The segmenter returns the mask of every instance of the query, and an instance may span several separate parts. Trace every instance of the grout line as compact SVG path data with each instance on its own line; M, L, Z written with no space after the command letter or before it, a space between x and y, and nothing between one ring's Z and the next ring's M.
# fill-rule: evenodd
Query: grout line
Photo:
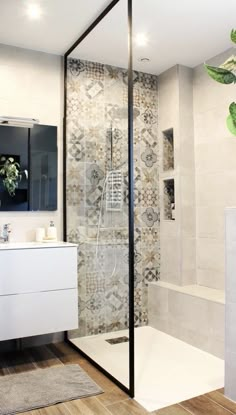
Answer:
M113 405L120 403L125 403L130 400L132 399L130 398L124 398L126 399L122 399L109 404L106 406L105 407L107 408Z
M108 413L112 415L112 414L108 408L108 407L103 404L96 396L95 398L98 402L104 409L108 411Z
M194 413L190 411L190 410L185 408L181 403L176 404L178 405L182 408L187 412L192 415L194 415Z
M135 398L130 398L130 400L134 401L138 408L140 408L140 410L144 411L144 415L146 414L150 414L149 413L151 414L153 412L150 412L143 406L137 401L136 402ZM126 402L123 403L127 406Z

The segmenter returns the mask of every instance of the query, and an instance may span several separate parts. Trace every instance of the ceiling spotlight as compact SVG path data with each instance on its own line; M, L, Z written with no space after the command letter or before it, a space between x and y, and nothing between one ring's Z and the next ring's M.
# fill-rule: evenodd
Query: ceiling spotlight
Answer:
M135 42L137 46L146 46L148 42L148 38L146 34L144 33L140 33L136 35L135 38Z
M26 12L29 18L33 20L37 20L40 19L41 15L42 15L42 11L39 5L37 4L31 4L27 7L27 11Z

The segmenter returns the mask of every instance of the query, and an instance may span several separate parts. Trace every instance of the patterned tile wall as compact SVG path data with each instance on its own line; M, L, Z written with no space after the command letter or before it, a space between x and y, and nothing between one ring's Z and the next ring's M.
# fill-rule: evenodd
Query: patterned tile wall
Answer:
M74 337L125 329L128 325L128 167L127 74L126 70L97 63L73 59L68 59L67 155L67 235L69 241L79 243L78 254L79 318L80 329L70 334ZM159 208L159 158L157 134L157 78L149 74L134 72L134 147L135 169L135 326L145 325L148 321L147 310L147 287L149 282L158 280L160 267ZM112 170L121 170L123 179L122 187L123 203L121 211L110 211L106 209L107 175L112 163Z

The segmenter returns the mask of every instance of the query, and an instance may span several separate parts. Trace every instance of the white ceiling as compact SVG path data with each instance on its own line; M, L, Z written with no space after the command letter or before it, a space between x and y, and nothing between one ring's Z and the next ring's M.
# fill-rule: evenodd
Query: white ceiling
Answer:
M110 0L0 0L0 43L57 54L61 55L65 53L68 49L79 36L110 2ZM34 4L40 5L43 14L40 20L31 20L26 16L27 5Z
M145 32L150 40L148 45L144 47L134 47L134 65L136 69L158 74L177 63L193 67L231 47L229 36L230 30L236 26L236 0L227 0L221 1L211 0L133 0L133 8L134 18L133 25L134 33ZM94 19L110 2L110 0L32 0L35 3L39 3L43 11L43 15L40 21L30 21L24 14L26 6L31 0L0 0L0 43L12 45L58 54L63 54ZM127 13L126 0L121 0L112 11L77 49L73 55L82 58L120 66L127 67ZM150 63L144 64L138 61L143 57L150 57Z

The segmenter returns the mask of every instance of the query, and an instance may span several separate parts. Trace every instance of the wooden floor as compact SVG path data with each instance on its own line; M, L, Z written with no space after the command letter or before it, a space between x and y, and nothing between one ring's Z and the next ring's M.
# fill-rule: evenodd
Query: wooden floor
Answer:
M95 381L102 387L104 393L95 397L87 398L56 405L46 408L24 413L24 415L144 415L149 413L128 396L89 363L76 351L65 343L61 343L24 350L20 352L12 352L0 354L0 376L15 373L25 372L39 368L45 368L58 365L78 363L91 377ZM226 399L223 394L223 390L220 390L198 397L158 411L152 412L152 414L165 415L225 415L236 414L236 404Z

